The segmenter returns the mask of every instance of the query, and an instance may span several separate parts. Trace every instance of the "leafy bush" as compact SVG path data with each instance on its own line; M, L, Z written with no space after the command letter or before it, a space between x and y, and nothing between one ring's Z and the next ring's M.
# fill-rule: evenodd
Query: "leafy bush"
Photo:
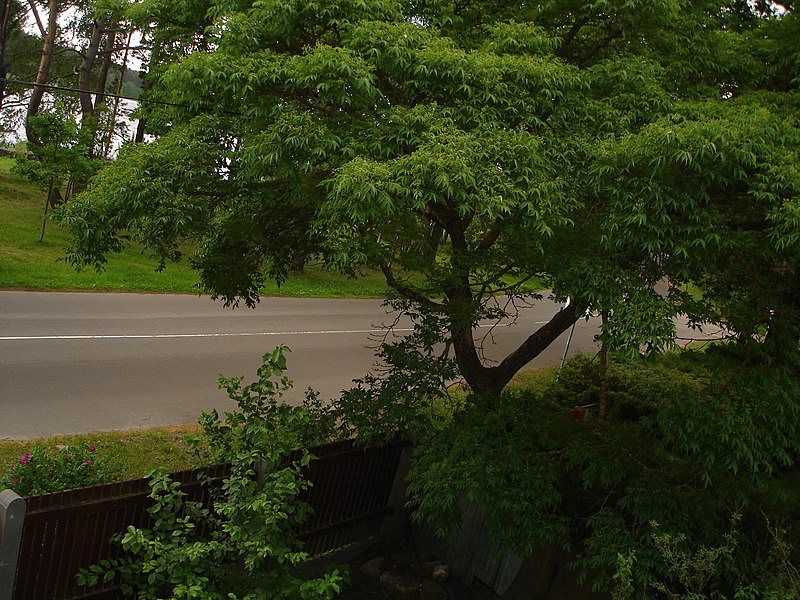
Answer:
M618 568L614 576L615 584L611 600L630 600L634 598L650 597L665 598L669 600L709 600L714 597L723 600L727 597L713 592L705 593L710 583L733 557L738 545L737 537L741 538L738 526L741 515L735 512L731 519L731 530L726 534L720 546L714 547L701 546L687 549L686 534L659 533L660 525L652 521L649 544L657 551L658 557L670 575L672 588L660 580L649 581L650 590L637 590L633 583L633 567L637 558L634 550L625 555L618 555ZM790 550L783 537L787 531L780 527L773 527L767 521L767 527L772 538L768 556L758 561L753 571L761 573L758 583L738 584L733 595L733 600L796 600L800 595L800 571L791 563ZM652 597L649 592L656 592Z
M662 540L681 540L681 551L690 557L735 545L736 552L720 552L703 590L722 598L749 586L765 590L762 579L776 570L763 566L771 544L762 512L775 522L800 522L800 500L797 494L800 448L800 378L796 372L764 363L736 347L722 347L702 353L692 352L642 359L611 357L606 382L609 406L606 418L601 420L595 408L599 392L596 361L584 356L569 364L549 385L537 385L536 390L507 390L489 412L468 401L437 429L418 430L419 441L408 482L414 519L434 521L443 536L458 527L464 499L476 501L500 540L525 555L544 544L555 544L574 553L573 567L579 581L591 577L594 590L612 590L619 557L635 556L627 574L638 599L658 581L666 589L681 589L679 576L663 558L664 547L652 544L655 522ZM797 531L786 535L787 560L797 565ZM734 541L730 536L730 517L738 511L742 519Z
M7 468L7 475L0 479L0 489L8 488L23 496L55 492L95 485L114 480L118 470L111 463L96 452L96 446L81 442L75 445L53 448L36 444Z
M280 397L292 384L285 376L285 346L265 355L255 383L242 387L240 378L220 379L220 384L238 404L238 410L226 413L222 422L215 411L200 418L213 457L232 461L232 472L215 494L212 509L187 501L179 485L164 474L152 476L151 487L153 529L128 528L128 532L116 538L128 554L122 560L106 560L79 573L79 582L90 585L120 576L123 592L143 600L154 598L195 598L232 600L330 598L339 592L347 572L334 568L314 578L303 578L296 569L307 557L291 529L309 515L310 508L297 498L309 485L300 472L313 458L305 446L327 440L333 426L329 412L311 393L304 406L294 407L279 402ZM298 458L289 461L289 454Z

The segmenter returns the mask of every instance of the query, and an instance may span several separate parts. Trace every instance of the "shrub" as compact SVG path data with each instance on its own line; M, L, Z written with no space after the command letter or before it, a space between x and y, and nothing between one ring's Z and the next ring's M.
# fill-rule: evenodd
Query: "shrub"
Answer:
M800 502L797 495L800 417L799 374L738 355L737 348L721 348L702 353L667 355L646 360L614 356L609 362L607 382L609 410L602 420L592 405L597 402L596 361L584 356L563 370L558 380L535 391L507 390L488 412L468 402L438 429L421 430L409 478L409 492L415 520L432 520L445 535L458 526L464 497L477 502L500 540L525 555L544 544L555 544L573 553L576 578L591 577L594 589L611 591L619 556L637 558L627 566L628 580L636 591L650 589L650 582L660 582L670 590L681 583L652 542L655 521L662 539L679 540L687 556L729 546L730 516L738 511L742 516L735 551L715 564L706 587L720 598L757 584L763 573L758 560L770 551L762 512L775 522L800 521ZM795 547L789 561L797 563L797 539L787 539L787 547ZM575 404L589 409L575 417Z
M334 568L314 578L301 576L296 569L308 557L291 529L309 515L310 509L297 496L310 485L300 471L313 459L305 446L326 440L333 425L329 413L311 393L303 406L293 407L278 401L292 383L284 376L286 347L265 355L255 383L242 387L240 378L220 379L220 384L237 403L238 410L226 413L222 422L215 411L200 418L213 457L232 462L232 472L215 495L211 510L187 501L178 484L162 474L151 477L153 529L128 528L126 533L114 539L128 552L122 560L106 560L78 574L79 584L95 585L98 581L121 577L123 593L140 598L231 600L330 598L339 592L347 572ZM289 454L298 458L288 462Z
M53 448L36 444L9 466L7 475L0 480L0 489L8 488L23 496L55 492L95 485L114 480L118 470L115 466L98 454L95 446L84 441L74 445Z

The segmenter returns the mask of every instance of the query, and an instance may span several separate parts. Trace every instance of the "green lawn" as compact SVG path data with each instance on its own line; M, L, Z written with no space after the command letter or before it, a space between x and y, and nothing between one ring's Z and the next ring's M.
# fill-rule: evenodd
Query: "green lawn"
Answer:
M107 432L79 435L56 436L27 441L7 440L0 440L0 479L8 474L12 463L19 461L23 454L31 449L34 444L47 447L53 447L61 445L71 446L84 442L97 447L98 456L119 468L119 480L142 478L150 471L157 468L167 472L175 472L197 466L197 460L190 453L185 442L185 437L198 435L200 430L198 425L183 425L130 431Z
M0 289L95 290L100 291L182 293L196 293L197 275L185 264L169 265L163 273L155 270L156 263L133 247L118 255L109 256L106 272L99 274L90 268L77 272L62 260L68 235L52 221L47 222L43 243L38 241L42 225L45 193L10 171L14 160L0 157ZM266 296L346 297L384 297L388 290L380 272L371 272L356 280L326 270L319 265L310 264L303 275L292 277L279 288L273 282L264 287L262 294Z

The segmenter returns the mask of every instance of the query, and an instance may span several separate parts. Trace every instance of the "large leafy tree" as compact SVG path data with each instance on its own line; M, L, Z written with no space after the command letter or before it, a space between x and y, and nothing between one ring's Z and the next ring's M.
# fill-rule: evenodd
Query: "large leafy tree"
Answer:
M264 277L285 278L297 254L314 254L347 273L374 266L384 272L397 306L416 319L415 333L382 349L390 373L368 378L339 401L359 434L378 427L380 435L411 426L421 435L410 485L418 516L454 516L464 494L476 499L509 541L527 551L543 540L584 549L583 566L602 570L609 586L618 553L641 546L652 518L715 546L735 504L769 508L763 494L796 458L800 236L798 17L793 4L666 0L553 0L540 3L430 0L403 3L390 0L210 0L181 19L175 3L169 27L183 27L193 45L175 49L154 71L152 96L169 103L151 114L158 140L129 147L62 214L73 233L68 255L73 264L103 267L108 255L135 239L163 263L178 257L183 240L197 242L192 260L206 289L229 302L255 303ZM646 388L653 371L638 374L621 390L615 364L596 388L611 397L606 423L568 422L565 407L590 393L564 373L560 384L537 395L500 394L508 379L588 309L604 314L604 347L657 348L671 338L675 313L724 326L741 345L705 357L708 369L690 370L684 381ZM529 291L533 277L570 303L497 365L485 362L474 330L479 320L498 316L538 297ZM429 427L437 406L421 406L460 373L475 393L435 427ZM652 564L643 559L637 568L644 579ZM655 284L667 280L668 293L657 293ZM188 34L202 21L202 35Z
M264 277L285 278L296 255L319 254L329 264L352 274L371 266L382 270L399 306L417 319L418 333L384 353L399 370L435 365L434 379L456 366L473 390L490 404L512 376L590 308L605 314L605 345L658 347L671 337L673 315L682 310L697 318L723 323L744 341L766 332L782 357L797 350L798 181L797 162L797 59L780 40L796 47L797 18L790 5L779 19L772 4L758 7L742 2L659 0L556 0L542 3L363 0L220 1L181 4L187 15L170 23L207 23L179 62L164 64L154 84L160 98L174 105L160 111L160 139L132 147L96 178L89 192L69 205L63 216L74 232L68 258L75 264L102 267L108 254L135 238L163 262L177 257L183 239L199 243L192 260L204 288L230 302L255 303ZM572 301L499 364L487 364L472 330L479 320L511 311L516 302L534 299L527 282L544 281L556 299ZM657 294L654 285L667 276L672 283L668 296ZM445 360L429 361L437 342L445 342ZM703 301L684 290L688 282L699 283Z
M10 71L14 46L22 36L21 27L25 14L25 10L20 3L14 0L0 0L0 109L7 94L7 76Z

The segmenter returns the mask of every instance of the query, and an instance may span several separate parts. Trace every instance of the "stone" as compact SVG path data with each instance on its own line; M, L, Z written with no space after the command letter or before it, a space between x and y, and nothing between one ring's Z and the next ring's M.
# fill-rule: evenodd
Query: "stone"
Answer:
M377 579L380 578L383 570L383 564L384 560L383 557L376 557L365 563L361 565L360 569L362 573L368 576L373 577Z
M433 568L432 575L433 580L437 582L442 583L448 580L450 573L449 566L445 564L440 564Z
M380 581L386 585L393 588L402 594L406 594L415 593L419 591L420 584L418 580L394 571L386 571L380 575Z
M426 579L422 581L420 595L421 600L448 600L448 594L444 587L440 584L430 580Z

